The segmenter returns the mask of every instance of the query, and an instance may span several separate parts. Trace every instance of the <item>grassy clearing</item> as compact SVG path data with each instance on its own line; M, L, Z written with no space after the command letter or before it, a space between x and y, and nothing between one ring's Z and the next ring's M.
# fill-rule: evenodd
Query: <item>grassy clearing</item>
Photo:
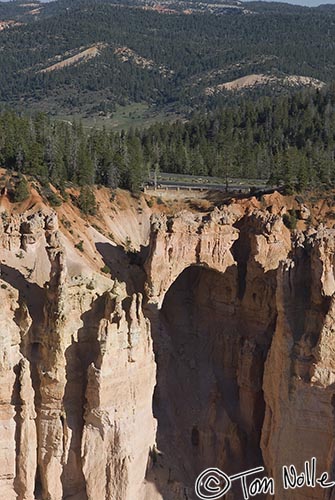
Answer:
M100 129L104 127L107 129L112 129L116 131L129 130L131 127L136 128L143 128L148 127L156 122L168 121L172 122L181 117L180 115L170 110L157 109L156 107L151 107L145 103L133 103L125 106L118 106L115 112L110 116L101 116L97 115L87 116L83 114L75 113L70 115L62 114L56 115L55 118L66 121L71 122L76 120L81 121L85 129L95 128Z

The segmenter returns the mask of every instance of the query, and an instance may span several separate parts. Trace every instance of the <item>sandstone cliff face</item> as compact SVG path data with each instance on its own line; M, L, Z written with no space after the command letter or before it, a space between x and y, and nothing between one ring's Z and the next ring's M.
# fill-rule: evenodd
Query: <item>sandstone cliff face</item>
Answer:
M335 230L322 226L291 232L284 226L285 199L279 197L262 209L256 201L234 203L206 214L184 211L173 216L153 214L138 233L135 252L111 243L94 228L85 229L95 238L95 249L88 256L75 250L53 211L46 209L1 217L0 222L0 310L0 498L27 500L105 500L195 500L194 480L205 467L216 466L230 474L262 464L276 480L276 499L329 498L329 490L303 488L286 491L281 488L281 466L292 463L302 470L304 461L316 456L319 471L334 472L335 288ZM103 274L93 260L100 250L112 273ZM238 485L230 493L230 499L242 498ZM121 235L120 215L116 226Z
M27 241L24 234L30 215L14 221L13 242L7 224L2 231L9 236L3 238L1 286L0 290L2 307L1 322L1 463L0 498L17 498L27 500L38 498L57 500L64 498L91 499L131 499L140 497L150 450L155 440L155 423L152 413L152 395L155 382L155 369L149 323L142 313L142 297L140 293L128 296L124 285L96 274L69 276L65 251L55 215L36 214L29 220L44 228L23 248L22 241ZM42 244L49 261L49 278L44 287L27 279L24 263L30 258L22 252L32 252L29 244L37 245ZM28 263L37 267L43 260L41 253L34 251L37 260ZM5 264L6 257L20 270ZM14 264L12 251L19 252Z

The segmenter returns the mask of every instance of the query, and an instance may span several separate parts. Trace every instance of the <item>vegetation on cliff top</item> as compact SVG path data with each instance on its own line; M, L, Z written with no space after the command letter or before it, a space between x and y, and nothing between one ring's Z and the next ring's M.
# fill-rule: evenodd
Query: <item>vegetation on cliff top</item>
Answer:
M99 184L114 188L119 187L136 191L147 176L149 171L156 170L186 174L265 179L275 185L282 183L291 191L311 186L333 185L335 178L335 85L321 91L303 91L295 95L261 99L255 102L246 99L240 106L229 106L208 114L195 114L189 122L155 124L148 129L117 133L102 129L85 132L80 123L68 123L52 120L45 115L23 116L7 111L0 114L0 163L7 168L51 182L62 190L67 181L80 186ZM87 203L82 195L83 206Z

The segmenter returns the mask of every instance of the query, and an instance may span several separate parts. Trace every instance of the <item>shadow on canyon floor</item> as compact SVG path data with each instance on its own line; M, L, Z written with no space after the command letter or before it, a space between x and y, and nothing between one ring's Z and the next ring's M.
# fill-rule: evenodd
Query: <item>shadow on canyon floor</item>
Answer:
M40 324L43 319L43 309L46 298L46 290L37 284L28 281L20 271L1 263L1 277L3 281L5 281L19 292L19 304L25 303L27 307L33 323L38 323Z
M143 269L143 265L148 253L148 247L141 246L140 251L128 251L122 246L116 246L109 243L100 243L96 243L96 248L102 257L105 264L110 270L112 279L117 279L122 282L126 283L127 293L130 295L135 292L143 292L146 275Z
M78 494L82 500L87 499L85 483L81 462L81 442L84 425L84 415L86 407L86 392L88 380L88 367L93 362L98 369L101 363L100 354L100 344L98 337L100 321L105 315L106 297L104 293L92 303L90 309L81 315L82 326L78 331L78 341L73 340L71 345L65 350L66 368L66 382L63 401L64 409L64 419L62 423L65 430L63 435L70 436L70 441L67 445L70 451L67 455L67 462L63 464L62 481L64 494L66 498ZM67 432L69 428L71 432Z
M191 266L183 271L167 291L161 310L151 308L148 312L151 321L157 372L157 382L154 395L153 410L158 423L157 438L157 451L152 469L148 472L148 480L154 482L165 500L194 499L194 483L198 474L207 467L218 467L230 474L252 467L262 465L260 440L265 408L262 386L264 365L274 330L276 313L274 302L273 276L258 277L263 281L251 296L247 290L243 301L244 290L240 290L237 266L229 267L224 274L203 267ZM268 301L268 309L263 318L254 313L264 299ZM239 498L239 490L233 498ZM259 292L263 297L255 297Z

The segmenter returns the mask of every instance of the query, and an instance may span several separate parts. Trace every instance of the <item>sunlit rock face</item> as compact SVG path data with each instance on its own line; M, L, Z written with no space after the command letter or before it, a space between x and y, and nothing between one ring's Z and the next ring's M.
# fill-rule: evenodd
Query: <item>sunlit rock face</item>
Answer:
M153 214L139 253L104 241L103 254L111 273L102 273L98 266L76 251L59 224L56 214L47 208L0 219L1 286L0 345L0 498L26 500L160 500L194 500L194 481L203 468L215 466L231 474L260 465L276 480L275 499L325 499L329 491L320 488L282 489L281 466L293 463L301 471L306 460L316 456L318 471L334 472L334 352L335 230L321 226L291 233L282 222L281 208L273 213L252 205L234 203L206 214L184 211L172 216ZM242 499L238 483L229 492L229 499Z

